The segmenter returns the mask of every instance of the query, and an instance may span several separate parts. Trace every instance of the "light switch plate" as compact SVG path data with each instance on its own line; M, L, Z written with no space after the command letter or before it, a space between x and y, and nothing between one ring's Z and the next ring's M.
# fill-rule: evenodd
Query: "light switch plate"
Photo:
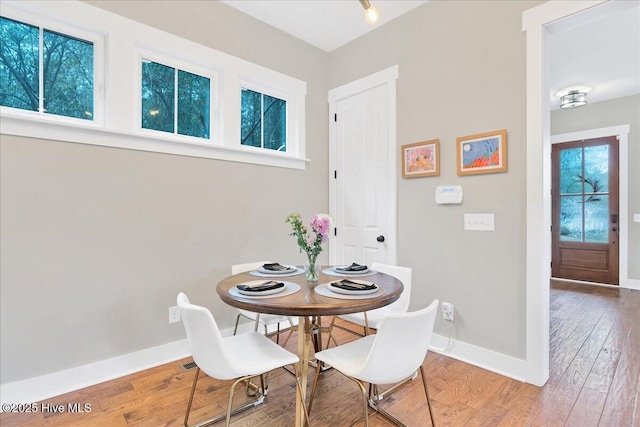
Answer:
M464 230L473 231L495 231L494 222L494 214L464 214Z
M634 222L640 222L640 213L635 213L634 216Z

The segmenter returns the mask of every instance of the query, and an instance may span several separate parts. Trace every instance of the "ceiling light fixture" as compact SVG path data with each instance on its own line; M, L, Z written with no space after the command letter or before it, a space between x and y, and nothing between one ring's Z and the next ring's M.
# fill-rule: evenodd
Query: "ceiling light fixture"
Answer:
M361 4L365 11L365 21L370 24L374 24L378 21L379 17L379 11L376 7L372 6L369 0L359 0Z
M560 108L565 109L570 108L574 108L586 105L587 103L586 97L586 93L578 90L571 90L565 95L561 97Z

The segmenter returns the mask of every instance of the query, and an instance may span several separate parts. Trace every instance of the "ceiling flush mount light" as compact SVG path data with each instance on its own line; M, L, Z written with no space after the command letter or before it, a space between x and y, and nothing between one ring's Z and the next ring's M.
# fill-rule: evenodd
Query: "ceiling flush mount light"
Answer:
M372 6L369 0L359 0L365 11L365 21L370 24L373 24L377 22L379 18L379 11L376 7Z
M565 95L561 97L560 108L565 109L570 108L574 108L586 105L587 104L586 97L586 93L578 90L571 90Z

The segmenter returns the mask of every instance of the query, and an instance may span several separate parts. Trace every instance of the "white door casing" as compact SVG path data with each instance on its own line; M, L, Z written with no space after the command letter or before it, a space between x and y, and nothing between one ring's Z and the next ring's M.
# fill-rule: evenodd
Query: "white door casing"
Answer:
M526 382L539 386L544 385L549 377L549 294L551 251L551 237L549 232L551 223L551 159L549 85L549 30L547 26L553 22L591 8L605 1L595 1L547 2L523 12L522 30L526 32L527 42L527 72L526 103L527 107L526 154L527 195L526 269Z
M347 264L353 262L368 264L375 262L395 264L397 252L396 176L395 97L395 81L398 76L398 66L390 68L329 91L330 124L330 171L330 214L335 219L336 235L329 240L330 264ZM378 236L384 236L384 243L377 240Z

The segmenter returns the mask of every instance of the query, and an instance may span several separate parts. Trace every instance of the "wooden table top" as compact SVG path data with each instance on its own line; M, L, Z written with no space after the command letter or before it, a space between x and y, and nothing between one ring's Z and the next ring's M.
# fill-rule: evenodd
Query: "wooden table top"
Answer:
M331 276L320 272L317 284L307 281L304 274L286 277L274 277L273 280L293 282L301 286L300 291L280 297L262 298L240 297L229 294L229 290L235 286L244 282L263 279L246 272L228 277L220 281L217 287L217 293L224 302L234 307L256 312L280 315L297 316L321 316L345 314L372 310L390 304L398 299L404 288L401 281L392 276L378 272L376 274L362 277L361 279L375 283L386 291L383 295L360 299L351 299L326 297L315 293L314 287L323 284L343 279L344 277ZM265 281L270 279L264 277Z

